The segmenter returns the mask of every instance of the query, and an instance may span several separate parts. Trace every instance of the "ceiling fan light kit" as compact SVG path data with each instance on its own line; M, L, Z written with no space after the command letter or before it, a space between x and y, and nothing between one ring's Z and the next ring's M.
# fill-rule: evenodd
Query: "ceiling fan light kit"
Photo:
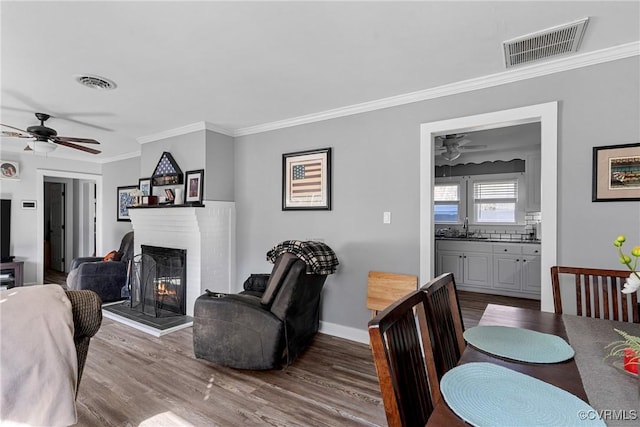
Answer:
M454 160L460 157L461 153L458 151L450 150L452 151L447 151L442 153L441 155L444 159L449 160L449 161Z
M53 143L47 141L39 140L34 140L27 143L29 150L24 149L27 151L33 151L36 153L49 153L54 151L57 149L57 145Z

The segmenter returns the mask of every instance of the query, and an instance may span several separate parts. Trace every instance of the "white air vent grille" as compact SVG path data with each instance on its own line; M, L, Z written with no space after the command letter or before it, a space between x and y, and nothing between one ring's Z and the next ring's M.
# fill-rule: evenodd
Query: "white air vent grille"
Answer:
M542 60L552 57L577 51L582 40L589 18L585 18L580 20L516 38L503 42L503 49L505 57L505 63L507 68L519 65Z
M102 90L111 90L116 88L117 86L114 82L106 78L95 75L75 75L75 80L82 85L93 89Z

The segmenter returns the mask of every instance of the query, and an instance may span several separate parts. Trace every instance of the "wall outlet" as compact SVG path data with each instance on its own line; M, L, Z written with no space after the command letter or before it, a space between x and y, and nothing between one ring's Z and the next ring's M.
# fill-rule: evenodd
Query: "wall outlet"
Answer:
M391 222L391 212L383 212L383 223L386 224L390 224Z

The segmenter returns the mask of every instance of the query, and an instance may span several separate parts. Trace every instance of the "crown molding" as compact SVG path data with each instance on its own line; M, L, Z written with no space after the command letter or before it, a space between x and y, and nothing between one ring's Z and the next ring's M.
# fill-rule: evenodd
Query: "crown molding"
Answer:
M97 163L105 164L117 161L126 160L131 158L140 157L141 155L141 151L139 150L137 151L123 154L107 158L101 159L98 160Z
M182 135L198 131L205 130L213 131L222 134L233 137L236 134L232 131L208 122L202 121L203 122L198 122L184 126L164 131L154 134L137 138L138 143L143 144L156 141L163 139Z
M238 129L233 133L234 137L254 134L357 114L458 94L497 86L539 77L570 70L640 55L640 40L613 47L557 59L539 64L524 66L507 71L423 90L325 111L283 120Z

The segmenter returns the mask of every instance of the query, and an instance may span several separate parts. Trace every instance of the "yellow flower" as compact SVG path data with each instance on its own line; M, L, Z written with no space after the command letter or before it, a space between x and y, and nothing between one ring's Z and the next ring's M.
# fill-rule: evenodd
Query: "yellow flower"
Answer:
M624 264L631 271L630 280L633 275L634 285L636 281L640 281L640 274L637 269L638 263L639 258L640 260L640 246L634 246L630 253L632 255L630 256L624 253L622 249L623 244L626 240L626 237L623 235L619 235L614 242L614 246L618 248L619 259L620 263ZM631 256L635 258L632 260Z

